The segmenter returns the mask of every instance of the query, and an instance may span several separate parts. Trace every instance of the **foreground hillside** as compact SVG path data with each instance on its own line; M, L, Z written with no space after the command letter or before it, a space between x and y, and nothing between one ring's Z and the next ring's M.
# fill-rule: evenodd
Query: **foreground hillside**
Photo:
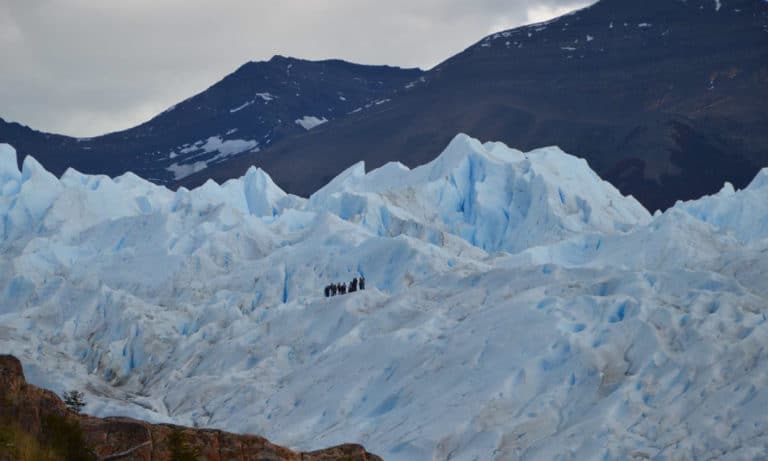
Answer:
M0 163L0 348L22 358L30 382L58 391L77 387L87 391L89 414L126 416L265 435L280 444L304 449L355 440L387 460L635 459L753 458L768 451L768 362L765 357L768 256L768 170L761 171L743 191L727 185L718 193L653 215L597 176L585 161L553 148L524 152L458 135L434 161L413 170L395 162L369 172L356 163L307 199L285 194L263 171L251 168L243 178L174 192L128 174L113 180L69 171L57 179L29 157L19 172L11 147L1 148ZM365 277L364 290L326 299L323 287Z
M0 355L0 459L11 461L34 461L63 460L72 461L121 460L152 461L205 458L210 461L227 460L247 461L251 460L294 461L380 461L379 457L366 452L363 447L356 445L345 445L308 453L300 453L272 444L263 437L231 434L216 430L194 429L168 425L154 425L127 418L98 418L72 413L55 394L27 383L20 362L14 356Z

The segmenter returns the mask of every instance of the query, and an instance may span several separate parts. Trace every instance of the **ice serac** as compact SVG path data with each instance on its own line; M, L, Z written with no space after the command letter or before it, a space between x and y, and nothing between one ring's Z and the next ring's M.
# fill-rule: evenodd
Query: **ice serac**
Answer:
M2 227L0 231L0 237L7 239L13 236L22 236L45 216L61 189L58 179L46 170L32 157L25 158L20 173L16 165L15 150L6 144L0 147L0 178L2 189L0 205L0 215Z
M465 134L456 136L442 154L431 162L411 171L399 164L390 164L365 175L362 163L353 166L315 194L311 201L346 219L358 219L381 235L397 235L405 229L425 233L446 233L460 237L471 244L487 251L520 251L531 246L554 242L574 234L592 231L607 232L624 232L651 219L648 213L634 198L622 196L613 186L597 177L584 160L566 154L556 147L540 149L525 154L498 143L483 144Z
M325 186L310 196L311 203L321 206L328 197L333 194L345 192L358 189L360 183L366 177L365 172L365 162L357 162L342 172L334 178Z
M262 170L252 166L242 178L229 180L220 186L210 179L200 187L189 192L199 206L208 203L226 204L239 210L246 214L258 217L276 217L284 208L294 208L303 203L303 199L287 194L275 184L269 176Z
M21 180L21 173L18 168L16 152L9 144L0 144L0 197L9 196L18 192Z
M6 181L10 179L18 179L20 173L17 162L17 155L15 149L8 144L0 143L0 179Z
M112 179L69 171L58 180L29 160L20 173L6 147L1 159L0 231L0 349L21 357L29 382L56 390L85 389L91 415L114 415L263 434L278 443L304 449L356 441L389 460L440 459L470 460L547 459L759 459L768 449L768 394L765 346L768 342L768 256L768 175L765 170L743 191L726 186L719 194L675 206L652 217L639 204L600 179L585 162L554 147L524 152L458 135L435 161L411 170L395 162L366 173L363 163L353 165L308 200L285 194L261 171L252 168L245 177L174 192L128 175ZM366 290L326 299L324 286L365 276Z
M263 170L259 169L251 168L246 174L243 180L244 192L250 213L257 216L275 216L278 212L277 203L287 195L279 188Z
M674 207L686 212L699 219L712 225L724 232L731 232L741 241L746 243L761 239L768 238L768 202L766 198L768 191L768 168L764 168L757 175L751 183L743 190L736 192L731 184L727 183L719 193L689 202L678 202Z

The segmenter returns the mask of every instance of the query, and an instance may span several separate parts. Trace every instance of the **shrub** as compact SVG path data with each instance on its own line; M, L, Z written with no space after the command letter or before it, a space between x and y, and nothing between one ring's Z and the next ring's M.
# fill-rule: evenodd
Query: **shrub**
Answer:
M11 425L0 426L0 459L8 459L18 461L64 461L64 458L56 453L51 447L44 446L34 437L15 424Z
M68 461L96 461L96 455L87 447L82 429L76 420L72 420L63 415L49 414L44 418L43 425L43 436L54 451Z
M198 457L199 453L197 450L191 448L185 443L183 435L179 429L175 429L168 435L168 446L171 456L171 461L196 461Z

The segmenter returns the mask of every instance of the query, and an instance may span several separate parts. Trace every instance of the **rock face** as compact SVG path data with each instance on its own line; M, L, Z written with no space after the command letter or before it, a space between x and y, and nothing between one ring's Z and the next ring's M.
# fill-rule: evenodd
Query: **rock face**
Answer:
M192 455L191 459L214 461L380 461L381 457L368 453L361 445L347 444L311 452L298 452L273 444L263 437L252 435L240 435L217 430L196 429L164 424L157 425L127 418L97 418L86 415L76 415L69 411L59 397L52 392L26 384L21 363L13 356L0 354L0 426L14 424L41 441L51 437L46 432L45 419L52 415L63 418L70 423L79 423L87 446L96 455L96 459L105 461L110 460L162 461L173 460L174 447L182 447L183 452ZM0 446L0 461L13 460L14 454Z

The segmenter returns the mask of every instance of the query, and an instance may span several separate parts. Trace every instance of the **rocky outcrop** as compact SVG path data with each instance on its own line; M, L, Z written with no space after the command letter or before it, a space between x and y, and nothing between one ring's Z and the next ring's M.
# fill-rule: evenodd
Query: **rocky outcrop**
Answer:
M84 442L100 461L114 460L159 461L178 459L180 450L187 459L215 461L381 461L381 457L368 453L361 445L349 444L311 452L298 452L273 444L263 437L252 435L240 435L217 430L189 428L165 424L152 424L142 421L122 417L100 418L72 413L55 393L26 383L20 361L14 356L0 354L0 426L13 425L43 443L53 438L46 425L47 418L55 417L81 428ZM0 446L0 461L14 459L12 453Z

